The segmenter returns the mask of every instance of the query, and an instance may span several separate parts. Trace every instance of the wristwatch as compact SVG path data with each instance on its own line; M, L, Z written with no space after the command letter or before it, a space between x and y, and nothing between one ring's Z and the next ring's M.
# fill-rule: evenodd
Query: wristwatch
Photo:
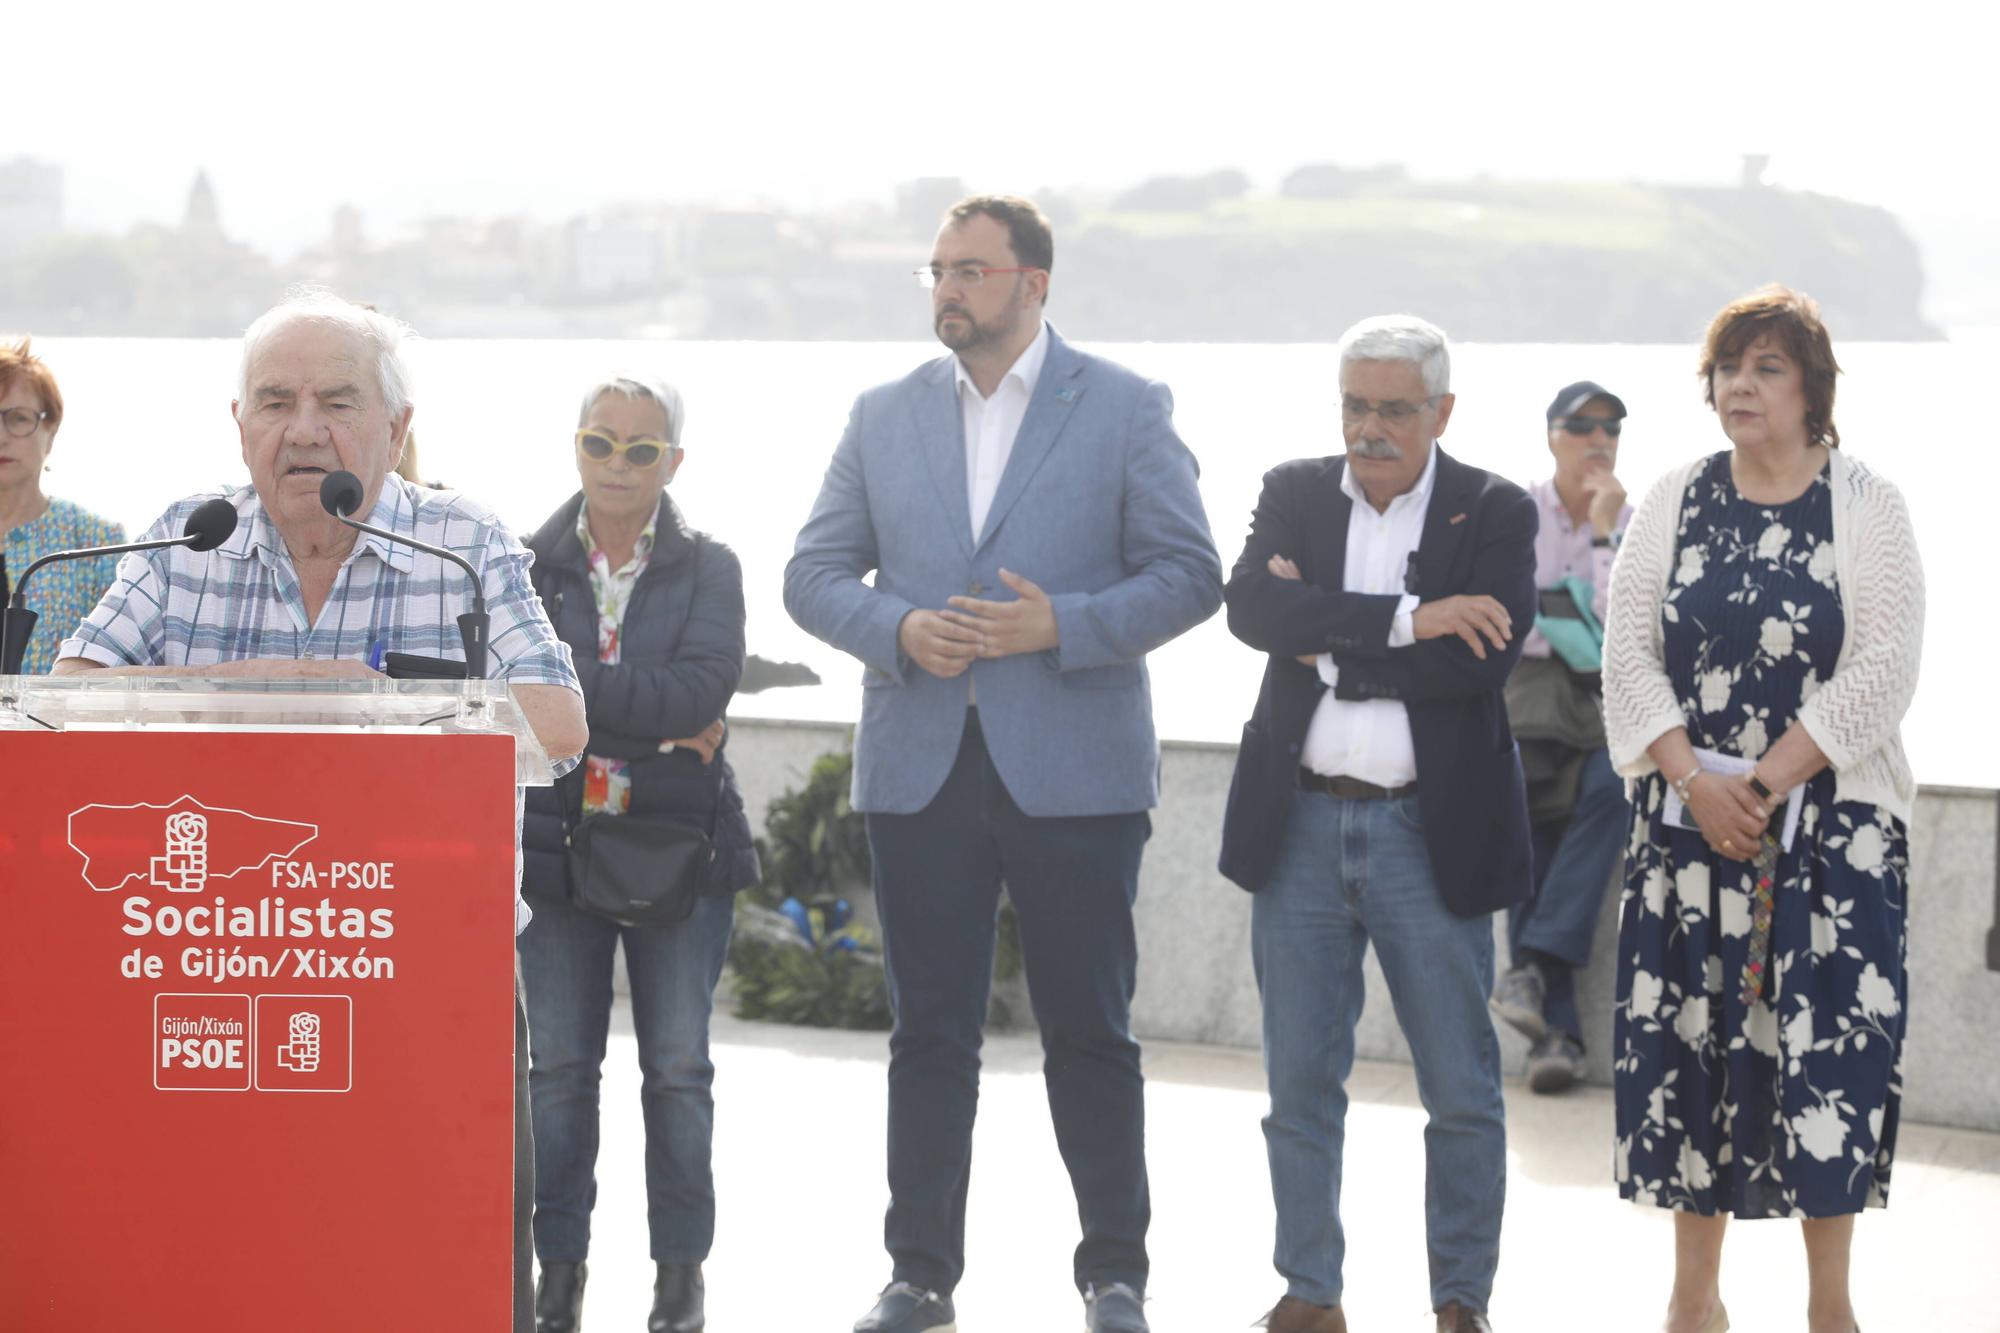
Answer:
M1620 545L1621 535L1616 531L1607 536L1593 536L1591 543L1593 548L1606 549L1615 549Z
M1751 790L1761 801L1770 802L1775 800L1774 792L1757 776L1754 770L1747 776L1747 783Z

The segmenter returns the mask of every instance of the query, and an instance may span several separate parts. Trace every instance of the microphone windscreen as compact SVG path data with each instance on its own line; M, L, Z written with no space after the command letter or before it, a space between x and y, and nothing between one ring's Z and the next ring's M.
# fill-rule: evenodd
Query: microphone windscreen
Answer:
M320 498L323 508L329 513L337 517L344 517L352 514L360 507L364 494L362 484L356 475L347 471L338 471L327 474L320 489Z
M217 548L231 536L237 525L238 517L236 509L228 500L219 497L208 500L196 508L184 524L183 535L194 539L188 543L191 551L204 552Z

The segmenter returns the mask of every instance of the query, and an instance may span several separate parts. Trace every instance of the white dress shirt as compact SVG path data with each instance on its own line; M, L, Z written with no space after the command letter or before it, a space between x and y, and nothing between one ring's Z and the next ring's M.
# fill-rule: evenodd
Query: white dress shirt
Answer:
M972 538L977 542L1043 367L1049 346L1049 327L1044 320L1033 342L1023 351L989 397L982 396L958 357L952 361L962 414Z
M1004 375L991 396L982 396L959 358L954 357L953 369L961 406L972 541L977 543L1047 356L1050 328L1044 320L1035 338ZM968 681L968 706L977 707L976 681Z
M1302 763L1313 772L1328 776L1347 776L1392 789L1418 780L1406 706L1400 700L1339 700L1334 694L1339 672L1330 653L1317 658L1320 677L1329 687L1318 703L1303 746ZM1413 488L1392 500L1384 512L1377 512L1355 480L1352 468L1343 469L1342 490L1353 502L1347 536L1342 590L1353 593L1402 595L1387 639L1391 649L1415 643L1413 615L1420 598L1405 592L1405 577L1410 559L1418 548L1435 478L1437 450L1433 442L1426 467Z

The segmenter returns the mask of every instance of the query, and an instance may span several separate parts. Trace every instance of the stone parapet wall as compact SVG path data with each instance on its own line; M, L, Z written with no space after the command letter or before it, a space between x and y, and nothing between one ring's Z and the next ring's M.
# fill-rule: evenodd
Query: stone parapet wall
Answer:
M1987 936L1995 925L1996 827L2000 798L1994 791L1924 787L1912 829L1911 1020L1905 1060L1905 1114L1912 1120L2000 1132L2000 974L1987 967ZM1223 879L1215 869L1224 802L1234 761L1233 746L1170 742L1163 747L1161 805L1154 813L1137 912L1141 965L1132 1023L1139 1037L1246 1047L1259 1046L1260 1010L1249 953L1250 897ZM847 745L850 728L841 725L745 719L733 722L729 751L754 828L760 829L771 798L800 784L820 753ZM1591 1034L1588 1055L1593 1082L1610 1082L1610 1015L1616 916L1615 890L1609 885L1591 965L1578 977L1579 1005ZM1367 962L1369 999L1356 1036L1361 1059L1409 1060L1372 950ZM1504 1026L1500 1035L1509 1073L1521 1071L1526 1044ZM1496 958L1505 959L1504 923L1496 919Z

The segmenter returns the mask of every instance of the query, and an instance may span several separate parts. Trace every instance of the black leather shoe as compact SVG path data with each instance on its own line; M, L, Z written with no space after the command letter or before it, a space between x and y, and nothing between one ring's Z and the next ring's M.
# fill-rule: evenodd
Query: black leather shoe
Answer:
M700 1333L705 1327L704 1304L705 1288L700 1264L659 1263L657 1267L654 1302L647 1326L648 1333Z
M1086 1333L1150 1333L1149 1325L1143 1313L1143 1298L1137 1290L1128 1284L1115 1282L1102 1286L1092 1284L1086 1294Z
M587 1262L568 1263L543 1263L537 1286L535 1309L535 1333L582 1333L581 1312L587 1274Z
M853 1333L956 1333L955 1311L950 1297L903 1282L894 1282L881 1293L877 1304L854 1325Z

